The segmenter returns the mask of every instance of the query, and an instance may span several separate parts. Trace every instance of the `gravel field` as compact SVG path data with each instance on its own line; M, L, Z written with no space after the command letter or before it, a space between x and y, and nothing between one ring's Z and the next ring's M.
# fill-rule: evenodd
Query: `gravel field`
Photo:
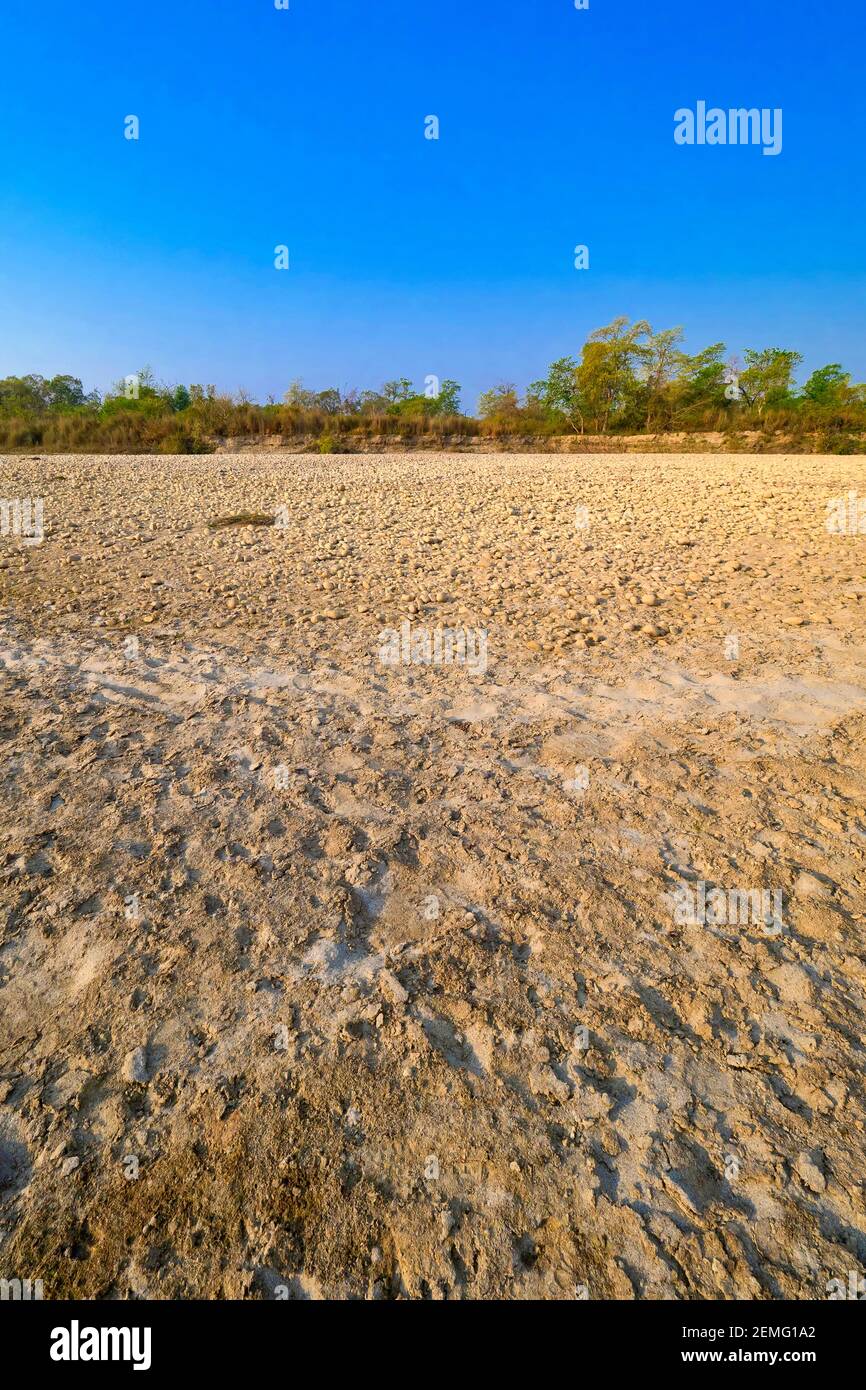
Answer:
M2 805L0 856L0 1277L43 1278L46 1298L180 1298L811 1299L866 1271L864 1039L866 1028L866 535L828 531L828 502L866 488L866 458L833 456L422 454L312 457L271 452L224 457L0 457L0 498L42 500L43 536L17 534L11 507L0 538Z

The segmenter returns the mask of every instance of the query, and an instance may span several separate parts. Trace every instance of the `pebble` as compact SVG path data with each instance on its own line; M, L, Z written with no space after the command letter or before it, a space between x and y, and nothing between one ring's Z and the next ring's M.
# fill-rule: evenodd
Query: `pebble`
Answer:
M146 1048L138 1047L125 1056L122 1072L124 1080L130 1083L143 1084L147 1082L148 1074Z

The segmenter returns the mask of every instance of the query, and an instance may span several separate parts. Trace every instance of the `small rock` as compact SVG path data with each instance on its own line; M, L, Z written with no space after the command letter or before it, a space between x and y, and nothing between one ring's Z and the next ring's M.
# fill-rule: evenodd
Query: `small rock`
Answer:
M819 1164L823 1162L823 1155L819 1149L800 1153L794 1163L795 1170L805 1186L815 1193L822 1193L826 1187L826 1180Z
M126 1055L123 1065L123 1079L131 1083L144 1084L147 1080L147 1062L146 1051L145 1047L139 1047Z
M408 993L395 974L389 970L385 969L380 972L379 980L381 984L395 1003L404 1004L408 999Z

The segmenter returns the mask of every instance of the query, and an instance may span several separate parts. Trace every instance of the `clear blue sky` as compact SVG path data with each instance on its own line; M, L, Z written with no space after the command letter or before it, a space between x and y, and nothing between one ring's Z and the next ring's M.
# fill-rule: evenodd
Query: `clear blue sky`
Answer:
M397 375L455 377L470 408L482 388L504 378L524 385L617 313L649 318L655 328L684 323L692 349L722 338L732 352L767 345L798 348L810 368L835 359L866 380L866 160L862 0L661 0L593 0L579 13L571 0L296 0L285 13L268 0L86 0L3 0L3 81L0 99L0 374L68 371L101 388L147 362L160 378L280 396L295 376L312 386L373 386ZM753 147L683 148L673 142L673 111L703 99L710 105L783 108L785 145L776 159ZM140 141L124 140L123 121L131 113L141 118ZM573 269L573 246L590 246L590 271ZM290 271L274 270L274 246L290 247ZM424 140L425 115L441 121L439 142Z

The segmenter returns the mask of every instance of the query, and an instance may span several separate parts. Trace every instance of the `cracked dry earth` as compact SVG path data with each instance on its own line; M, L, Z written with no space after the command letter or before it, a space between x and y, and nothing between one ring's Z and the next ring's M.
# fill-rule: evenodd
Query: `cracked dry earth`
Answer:
M0 460L0 495L44 497L45 542L0 541L2 706L0 898L0 1276L43 1278L46 1298L825 1298L828 1280L866 1271L864 1116L866 680L863 537L827 533L827 499L866 485L866 462L843 457L410 455L318 458L267 454L197 459L57 457ZM380 663L378 634L402 622L487 628L487 670ZM680 922L671 893L696 885L782 892L782 925Z

